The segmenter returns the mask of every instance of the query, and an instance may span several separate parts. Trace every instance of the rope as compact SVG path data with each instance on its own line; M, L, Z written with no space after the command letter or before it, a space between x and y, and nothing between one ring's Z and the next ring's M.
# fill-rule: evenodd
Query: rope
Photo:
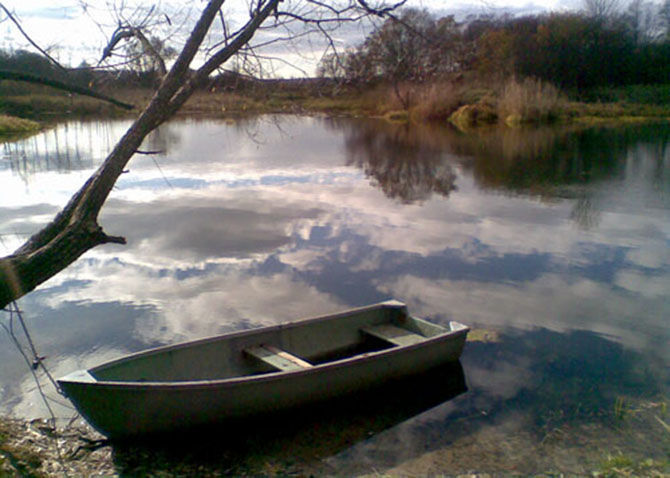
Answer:
M4 323L0 324L9 335L12 341L28 366L33 377L41 397L50 415L49 424L53 430L58 460L64 468L64 459L57 429L57 421L56 416L50 404L50 400L60 404L57 400L47 397L37 374L37 370L41 368L59 394L65 396L62 390L58 385L44 363L44 357L38 355L35 345L29 332L17 303L14 300L7 309L2 309L9 313L9 326ZM29 352L27 352L19 340L14 330L14 318L18 319L29 346Z
M48 379L60 395L65 396L63 392L47 368L44 362L44 357L39 355L26 325L21 311L14 300L8 308L4 309L9 315L9 325L4 323L0 324L7 333L28 366L37 386L37 389L51 417L51 425L55 430L56 426L56 417L49 401L60 403L54 399L48 398L36 372L41 368ZM22 345L16 333L14 324L17 319L28 344L28 350Z

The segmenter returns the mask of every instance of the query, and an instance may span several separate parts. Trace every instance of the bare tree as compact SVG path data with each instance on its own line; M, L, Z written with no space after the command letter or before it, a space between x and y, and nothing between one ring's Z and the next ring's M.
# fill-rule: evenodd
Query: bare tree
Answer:
M664 39L670 41L670 0L666 0L661 4L660 3L658 13L659 19L659 23L661 27Z
M148 7L141 4L130 7L123 2L119 4L114 3L109 6L112 12L116 26L103 51L99 64L115 60L117 65L134 68L138 73L149 72L156 72L160 79L167 74L167 61L173 59L177 52L171 47L167 45L167 38L171 37L180 28L176 24L173 28L172 15L183 16L178 12L167 13L159 11L155 3ZM92 8L86 1L80 0L82 7L87 13ZM99 28L103 29L104 25L98 24Z
M620 8L620 0L583 0L583 5L585 13L590 17L602 21L607 21L611 19L616 15Z
M623 19L630 32L633 37L635 44L643 44L651 42L660 34L662 27L661 23L663 18L658 13L656 4L643 0L632 0L623 15Z
M360 19L369 15L383 16L402 5L404 0L393 4L377 1L374 5L364 0L349 0L337 3L324 2L317 0L288 1L276 0L256 0L248 2L249 12L248 20L236 30L224 28L219 42L209 47L205 61L195 70L190 69L195 56L202 51L203 44L217 16L223 17L221 10L224 0L208 0L174 63L163 79L152 99L109 154L105 160L56 217L12 254L0 260L0 307L4 307L12 301L24 295L62 270L91 248L108 243L125 244L124 237L108 235L98 223L98 216L115 183L148 134L175 114L197 88L214 71L240 51L252 48L251 41L255 34L267 22L275 22L271 25L285 27L294 22L321 27Z
M670 40L670 0L666 0L658 6L658 12L659 22L663 36L665 40Z

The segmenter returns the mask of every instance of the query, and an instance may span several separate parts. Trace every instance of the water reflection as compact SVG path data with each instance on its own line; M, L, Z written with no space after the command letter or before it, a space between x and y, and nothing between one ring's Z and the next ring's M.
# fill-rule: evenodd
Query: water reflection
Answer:
M373 121L286 117L260 119L241 124L183 120L164 125L142 148L163 151L162 155L135 157L102 212L100 220L110 234L127 235L128 245L96 248L22 301L39 346L59 375L150 346L316 315L393 297L406 301L414 313L444 324L451 319L499 332L500 342L468 345L463 361L471 390L464 396L381 433L333 459L338 468L356 462L393 468L406 458L422 470L421 456L456 446L476 436L482 449L496 448L481 433L493 434L517 450L543 451L532 441L549 429L592 425L612 443L619 443L605 426L617 394L641 399L667 390L669 354L670 227L668 127L635 125L621 129L496 131L470 136L442 128L426 129ZM0 160L0 236L6 253L58 211L103 157L80 147L80 157L95 158L68 171L53 159L65 149L60 143L29 168L19 167L14 156ZM43 413L27 372L0 336L0 375L4 412L26 416ZM122 123L110 123L108 136L122 131ZM95 123L68 127L94 130Z
M381 188L387 196L408 203L427 200L435 193L447 197L456 189L455 183L456 177L452 164L445 160L444 149L429 138L440 138L439 134L426 134L426 128L410 124L394 124L383 122L355 121L340 121L333 124L335 128L344 132L347 157L347 164L353 165L365 171L366 176L372 179L374 185Z
M230 476L306 474L309 467L319 474L325 472L316 468L320 461L436 406L446 403L467 390L461 364L457 363L443 366L423 374L333 402L328 402L287 412L284 416L272 416L214 427L189 436L167 437L162 442L153 437L150 442L114 444L114 459L120 474L137 475L149 466L153 473L192 474L195 467L204 475L215 474L223 470ZM332 468L328 474L337 472Z
M8 167L27 181L33 175L47 171L66 173L74 171L91 169L104 158L130 123L123 121L112 122L102 121L84 123L76 122L67 122L56 126L42 133L14 142L6 142L2 144L3 163L0 168Z
M565 129L545 128L522 129L504 128L466 135L456 134L451 144L453 152L472 159L465 163L471 169L478 183L484 187L515 191L550 193L558 186L589 183L609 179L623 179L640 167L651 173L650 180L656 184L668 183L668 127L662 124L646 124L642 125L631 125L621 128L601 127L585 129L563 128Z
M356 476L373 471L403 476L410 473L422 476L431 476L448 469L450 473L505 471L524 474L535 474L540 470L567 470L576 475L588 475L604 457L592 450L620 448L648 457L663 459L663 446L653 436L663 428L651 414L640 413L636 418L622 416L615 406L622 397L643 396L653 403L661 398L664 390L659 384L668 384L667 369L650 367L645 357L591 332L581 331L559 334L543 329L524 331L511 329L493 342L468 342L463 358L469 389L468 393L422 414L407 422L327 460L327 470L337 470L338 474ZM629 435L616 433L627 418L626 427L639 426L650 433L636 436L633 444ZM566 443L569 439L568 452L579 459L565 457Z

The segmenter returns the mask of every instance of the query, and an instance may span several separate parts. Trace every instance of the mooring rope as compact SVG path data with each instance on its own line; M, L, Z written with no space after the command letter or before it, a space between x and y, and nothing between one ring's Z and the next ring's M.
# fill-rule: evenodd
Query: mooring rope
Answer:
M38 369L42 369L44 373L55 389L60 395L65 396L62 390L44 363L44 357L38 354L34 342L23 318L23 314L15 301L13 301L10 306L4 309L9 315L9 326L5 323L1 324L7 333L28 366L37 386L37 389L51 417L50 422L52 427L56 430L56 416L50 403L50 400L60 403L48 397L45 392L37 374ZM14 324L17 319L19 323L28 344L28 351L23 346L16 333Z
M0 324L8 334L28 366L33 377L40 395L51 417L48 421L49 425L53 432L53 437L55 441L58 460L63 468L65 469L63 453L62 454L57 425L57 419L49 400L53 401L62 405L60 402L47 396L44 390L37 374L37 370L41 368L59 394L65 396L62 390L58 385L44 363L44 357L39 355L23 318L22 312L14 300L8 308L2 309L9 313L9 326L4 323ZM19 340L14 330L14 321L16 317L20 324L29 346L30 351L28 353Z

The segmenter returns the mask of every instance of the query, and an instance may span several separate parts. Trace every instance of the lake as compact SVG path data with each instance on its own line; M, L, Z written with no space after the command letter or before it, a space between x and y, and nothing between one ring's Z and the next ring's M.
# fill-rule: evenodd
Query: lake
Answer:
M442 324L455 319L474 328L460 363L467 390L428 397L450 380L449 373L409 387L386 405L312 420L260 440L251 438L209 466L239 472L279 469L350 475L374 473L556 472L586 474L625 461L640 472L668 461L670 421L667 410L670 356L670 133L669 123L582 127L478 130L467 134L448 128L393 124L380 120L277 116L234 121L180 119L163 126L149 137L142 148L159 154L135 156L104 207L100 221L108 234L125 236L129 244L99 246L19 302L34 341L55 376L153 346L313 316L393 298L406 302L413 314ZM98 165L128 125L128 121L72 121L23 140L2 144L0 163L0 252L9 254L58 211ZM48 416L30 371L4 331L0 335L0 413L27 418ZM57 416L66 420L74 414L42 379Z

